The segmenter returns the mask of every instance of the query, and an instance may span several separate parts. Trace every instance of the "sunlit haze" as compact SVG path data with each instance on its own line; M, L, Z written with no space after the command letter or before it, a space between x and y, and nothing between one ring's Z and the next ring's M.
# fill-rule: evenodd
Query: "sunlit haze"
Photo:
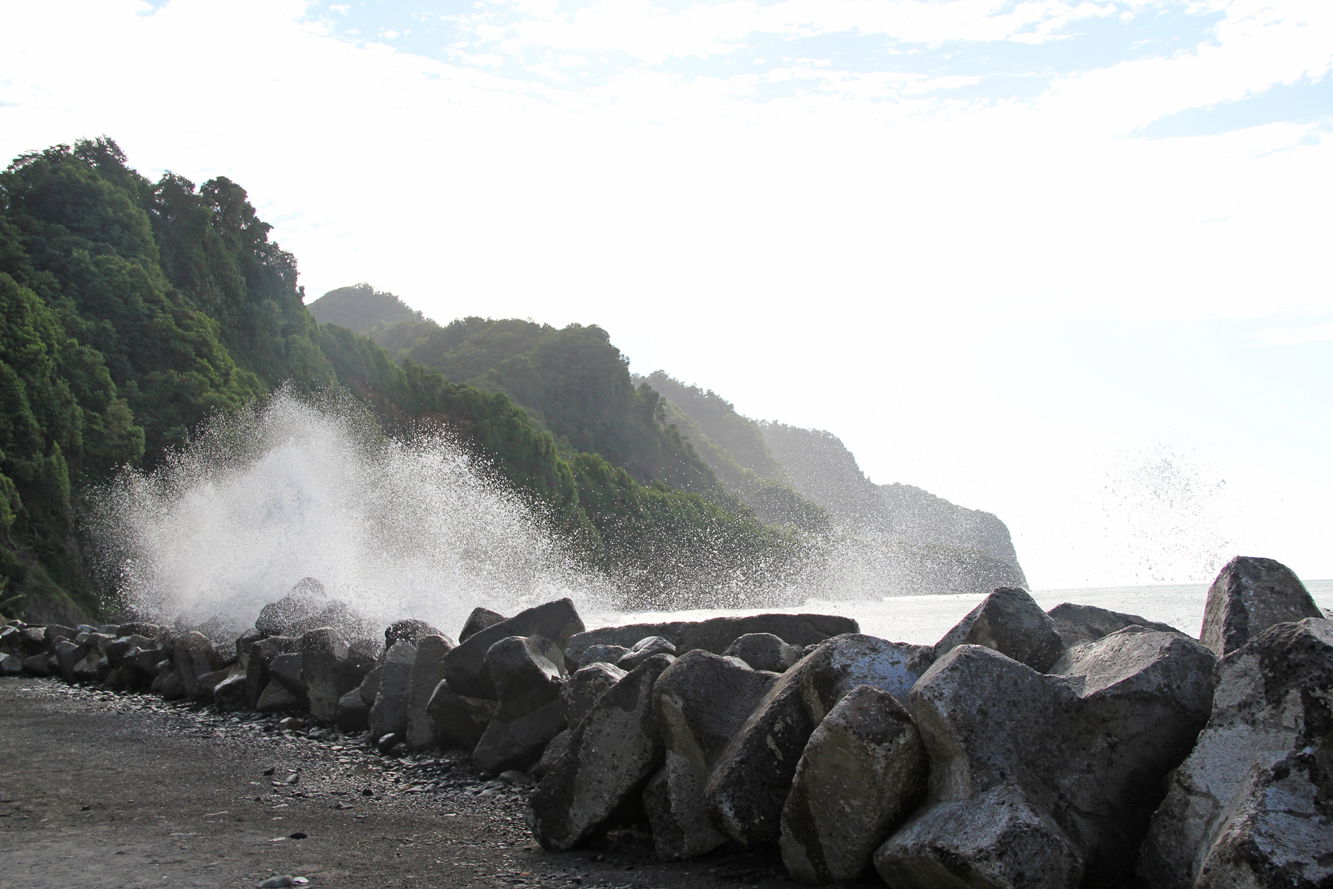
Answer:
M1327 262L1333 235L1333 4L1300 0L1042 0L697 2L651 0L416 2L0 0L0 153L4 157L107 134L150 179L169 169L198 183L221 174L243 185L277 242L297 256L307 297L364 280L443 323L467 315L600 324L640 374L658 370L721 394L747 416L827 429L843 439L873 481L909 483L1004 519L1034 588L1207 580L1234 553L1276 557L1305 578L1331 578L1333 292Z

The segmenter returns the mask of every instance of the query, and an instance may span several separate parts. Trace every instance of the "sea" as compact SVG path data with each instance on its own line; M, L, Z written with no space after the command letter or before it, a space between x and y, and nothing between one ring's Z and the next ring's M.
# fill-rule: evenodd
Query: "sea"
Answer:
M666 621L693 621L729 615L735 616L779 612L793 613L812 612L842 615L856 619L863 633L895 641L919 644L934 644L985 597L981 594L887 596L877 599L845 600L811 599L800 605L780 608L704 609L628 613L596 610L583 615L587 627ZM1209 584L1187 584L1031 590L1032 597L1046 610L1065 602L1095 606L1134 615L1173 626L1195 637L1199 636ZM1302 581L1319 607L1333 611L1333 580Z

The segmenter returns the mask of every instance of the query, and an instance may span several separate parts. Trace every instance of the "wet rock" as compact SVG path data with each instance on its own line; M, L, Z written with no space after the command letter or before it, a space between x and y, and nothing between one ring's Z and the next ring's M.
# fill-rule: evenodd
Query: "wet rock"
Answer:
M364 732L370 730L370 720L371 706L366 704L360 687L344 694L339 700L334 721L338 728L347 733Z
M1281 563L1265 558L1238 556L1226 564L1209 588L1200 638L1203 644L1221 656L1238 649L1276 623L1299 621L1307 617L1320 618L1324 617L1297 576Z
M390 624L385 630L385 649L386 653L397 641L406 641L415 644L423 637L429 635L443 636L441 631L424 621L413 619L403 619Z
M328 603L323 587L317 581L306 583L310 578L299 582L287 595L262 607L254 627L264 636L293 636L298 637L307 631L322 626L317 620L317 615Z
M23 671L29 675L48 676L59 671L58 664L53 654L48 652L29 656L22 659Z
M1210 719L1186 761L1172 774L1166 799L1155 814L1139 860L1140 882L1150 889L1187 889L1191 887L1275 887L1313 889L1333 884L1333 710L1333 621L1308 617L1298 622L1276 624L1221 660Z
M495 713L497 704L494 700L473 698L455 693L449 686L447 680L442 680L436 687L427 705L427 716L431 723L432 733L440 745L472 751L477 745Z
M437 744L433 723L427 712L427 705L435 689L443 678L443 658L454 646L452 639L436 633L419 637L409 685L407 721L405 739L407 746L414 750L424 750Z
M988 823L1021 826L1021 833L1045 838L1028 865L1053 874L1066 873L1072 852L1084 887L1117 887L1131 883L1133 857L1162 791L1162 779L1189 751L1206 718L1211 701L1213 657L1207 649L1180 634L1131 627L1084 646L1079 660L1066 672L1048 676L986 647L963 644L937 661L912 690L909 707L930 757L930 788L925 806L876 854L876 862L892 862L891 877L905 889L939 885L947 873L962 886L1024 884L967 882L970 866L953 858L953 849L968 848L985 860L1008 861L1005 849L981 849L979 837L962 837L938 808L957 813L959 803L976 804L992 790L1000 795L986 803ZM998 828L978 836L1015 837ZM1045 818L1059 828L1055 833L1039 827Z
M295 693L275 679L267 685L257 701L255 709L261 713L302 712L307 709L307 701L303 695Z
M655 852L662 860L678 860L699 856L722 845L728 839L712 823L704 789L717 759L777 681L777 675L753 670L741 660L695 649L678 658L659 678L653 689L654 712L664 747L663 765L644 793L644 806L652 828Z
M263 638L256 629L250 628L235 639L235 660L226 670L224 676L212 686L211 697L220 708L231 710L247 709L250 705L248 698L248 683L249 663L253 654L255 645Z
M69 638L61 638L56 640L51 649L59 672L66 682L73 683L77 681L74 667L84 656L82 648Z
M661 766L663 747L653 714L652 689L657 679L672 663L667 656L655 656L642 663L600 698L594 708L571 733L567 751L538 784L530 800L529 822L535 836L545 849L567 850L586 840L622 806L639 794L644 783Z
M784 864L792 877L809 883L856 880L870 865L873 852L902 823L925 794L928 765L925 749L908 712L891 694L868 686L858 686L841 699L813 732L803 752L782 813L780 847Z
M639 640L615 664L628 672L644 660L657 654L675 656L677 650L672 642L660 636L650 636Z
M204 676L217 670L224 665L225 657L208 637L197 631L173 634L168 645L173 667L185 697L200 697L206 686L201 680Z
M1063 603L1047 611L1065 647L1096 640L1130 626L1139 626L1164 632L1181 632L1167 624L1151 621L1139 615L1122 613L1094 606L1069 603Z
M1065 648L1053 621L1023 589L1002 587L995 590L944 636L934 647L937 659L961 644L975 644L985 646L1039 671L1046 671L1057 659Z
M276 683L290 692L304 700L305 696L305 689L302 677L303 671L304 657L300 650L278 654L271 659L268 672L272 683Z
M1058 825L1013 785L1001 784L966 800L943 801L913 819L873 855L875 867L885 882L896 889L971 889L1069 889L1080 885L1084 862Z
M65 626L53 624L47 624L43 629L43 633L46 645L49 650L53 649L55 642L59 639L64 638L72 640L79 633L76 629Z
M510 636L495 642L487 652L485 662L498 698L496 712L472 753L473 760L484 770L496 773L510 769L526 769L537 761L547 743L566 727L560 694L566 678L561 647L542 636Z
M547 745L537 763L530 768L529 773L534 780L539 780L551 771L554 766L568 749L572 733L570 729L566 728L554 737Z
M351 648L348 641L331 628L324 627L306 632L301 636L300 647L302 658L302 680L311 716L320 721L334 722L339 698L359 685L373 664L373 659Z
M932 660L932 652L926 647L896 643L858 634L846 634L823 642L782 676L719 757L705 791L716 824L732 839L746 847L774 844L779 840L781 814L799 759L813 730L843 696L858 685L869 685L889 693L901 702Z
M575 672L561 690L561 697L564 715L567 725L576 726L593 707L602 694L621 680L629 672L620 667L604 662L597 662L581 668Z
M630 653L630 648L621 645L595 644L589 646L581 651L577 660L570 660L580 668L597 663L603 663L615 666L622 658Z
M603 644L629 646L648 636L660 636L670 641L679 653L699 649L720 654L737 638L748 633L772 633L790 644L801 647L821 642L836 635L857 632L859 628L854 620L840 616L811 614L765 614L740 617L720 617L702 621L649 623L600 628L578 633L570 639L566 649L566 656L571 662L583 664L583 652L592 645Z
M458 638L459 645L478 632L506 620L503 615L483 607L476 607L470 614L460 632Z
M23 671L23 659L17 655L7 652L0 654L0 675L20 675Z
M416 657L416 644L410 641L400 640L392 643L380 668L380 681L369 715L369 729L375 737L390 733L402 736L406 735L408 694L410 688L412 667Z
M278 655L296 653L299 648L299 637L283 636L273 636L259 639L251 647L247 662L245 696L251 708L256 708L260 696L270 680L270 664ZM300 687L299 664L292 678L296 686L291 690L296 691Z
M780 673L784 672L803 656L803 648L789 644L779 637L771 633L748 633L735 639L722 654L737 657L749 664L753 669Z
M565 598L527 609L512 617L474 633L447 654L444 659L444 674L451 690L458 694L478 698L495 698L496 691L485 665L486 655L491 646L500 640L511 636L542 636L563 649L572 635L583 630L583 624L571 600Z

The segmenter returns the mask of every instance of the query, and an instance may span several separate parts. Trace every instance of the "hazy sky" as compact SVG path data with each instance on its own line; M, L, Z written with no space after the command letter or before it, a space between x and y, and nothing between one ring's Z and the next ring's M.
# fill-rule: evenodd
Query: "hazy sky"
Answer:
M444 322L467 314L601 324L641 374L657 369L721 393L747 415L833 430L876 482L909 482L1006 520L1034 587L1210 579L1217 560L1238 552L1280 558L1306 578L1333 577L1333 397L1333 246L1333 4L1316 0L940 0L420 2L0 0L0 155L107 133L151 179L167 168L199 183L221 173L242 184L279 242L297 255L308 296L364 280Z

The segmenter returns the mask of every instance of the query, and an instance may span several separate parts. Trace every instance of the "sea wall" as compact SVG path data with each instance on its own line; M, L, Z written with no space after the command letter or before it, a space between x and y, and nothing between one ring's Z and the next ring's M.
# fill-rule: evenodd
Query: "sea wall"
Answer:
M548 850L573 849L629 818L648 826L658 858L680 861L725 848L776 848L792 878L816 884L878 875L890 887L1312 887L1333 885L1333 627L1292 572L1273 560L1245 557L1230 561L1210 588L1200 639L1132 615L1068 603L1044 612L1021 588L998 588L933 646L907 645L860 634L853 620L823 615L768 615L587 630L570 600L558 600L508 616L477 608L455 638L420 621L400 621L370 637L365 622L306 581L262 612L254 628L236 638L216 638L209 629L138 622L104 626L31 626L12 620L0 630L0 674L29 673L324 721L382 750L464 748L488 772L522 771L536 780L528 818L535 837Z

